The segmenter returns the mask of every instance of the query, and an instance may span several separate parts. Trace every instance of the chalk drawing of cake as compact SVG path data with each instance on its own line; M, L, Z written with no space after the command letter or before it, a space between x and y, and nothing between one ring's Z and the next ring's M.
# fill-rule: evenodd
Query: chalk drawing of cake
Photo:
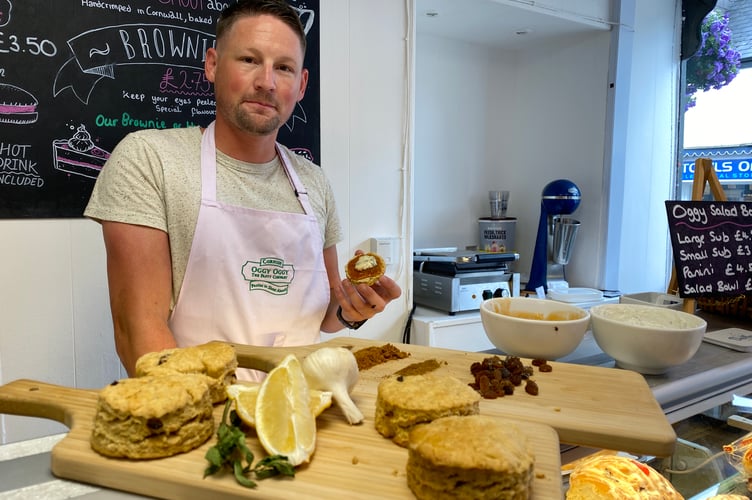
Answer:
M110 155L110 152L95 146L88 131L86 129L84 125L80 125L73 136L68 139L53 140L54 160L55 168L62 171L91 178L96 178Z

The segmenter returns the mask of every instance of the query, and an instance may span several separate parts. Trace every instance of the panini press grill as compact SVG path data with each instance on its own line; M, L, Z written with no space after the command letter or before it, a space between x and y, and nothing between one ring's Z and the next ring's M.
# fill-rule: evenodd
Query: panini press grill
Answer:
M511 263L519 259L519 254L514 252L500 253L492 253L468 251L457 251L453 249L426 249L414 251L414 265L413 280L414 300L416 304L446 312L452 315L458 312L478 310L482 301L494 297L519 295L519 276L510 270Z

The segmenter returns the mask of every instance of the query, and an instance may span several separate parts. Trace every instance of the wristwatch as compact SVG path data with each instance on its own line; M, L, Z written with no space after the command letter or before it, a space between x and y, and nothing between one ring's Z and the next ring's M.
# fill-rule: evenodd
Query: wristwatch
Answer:
M367 319L362 321L350 322L344 319L342 315L342 306L338 307L336 315L341 324L350 329L356 330L366 323Z

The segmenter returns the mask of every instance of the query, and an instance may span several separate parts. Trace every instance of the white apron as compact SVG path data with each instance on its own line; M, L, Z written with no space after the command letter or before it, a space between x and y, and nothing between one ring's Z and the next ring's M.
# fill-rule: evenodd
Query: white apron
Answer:
M323 240L306 192L284 151L277 146L277 153L305 214L259 210L220 203L216 199L216 152L213 122L204 132L201 147L201 204L185 275L169 324L179 346L197 345L216 339L245 344L265 346L309 345L319 341L321 324L330 298L329 284L323 257ZM239 378L261 380L263 373L238 369Z

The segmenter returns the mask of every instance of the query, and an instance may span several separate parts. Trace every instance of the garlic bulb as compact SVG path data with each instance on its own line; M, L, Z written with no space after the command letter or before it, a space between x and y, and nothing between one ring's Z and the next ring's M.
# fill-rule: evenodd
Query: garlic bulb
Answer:
M351 351L342 347L323 347L313 352L303 359L302 367L310 389L325 391L330 391L334 400L342 410L347 421L351 424L362 423L363 415L352 400L349 395L358 381L359 373L356 359Z

